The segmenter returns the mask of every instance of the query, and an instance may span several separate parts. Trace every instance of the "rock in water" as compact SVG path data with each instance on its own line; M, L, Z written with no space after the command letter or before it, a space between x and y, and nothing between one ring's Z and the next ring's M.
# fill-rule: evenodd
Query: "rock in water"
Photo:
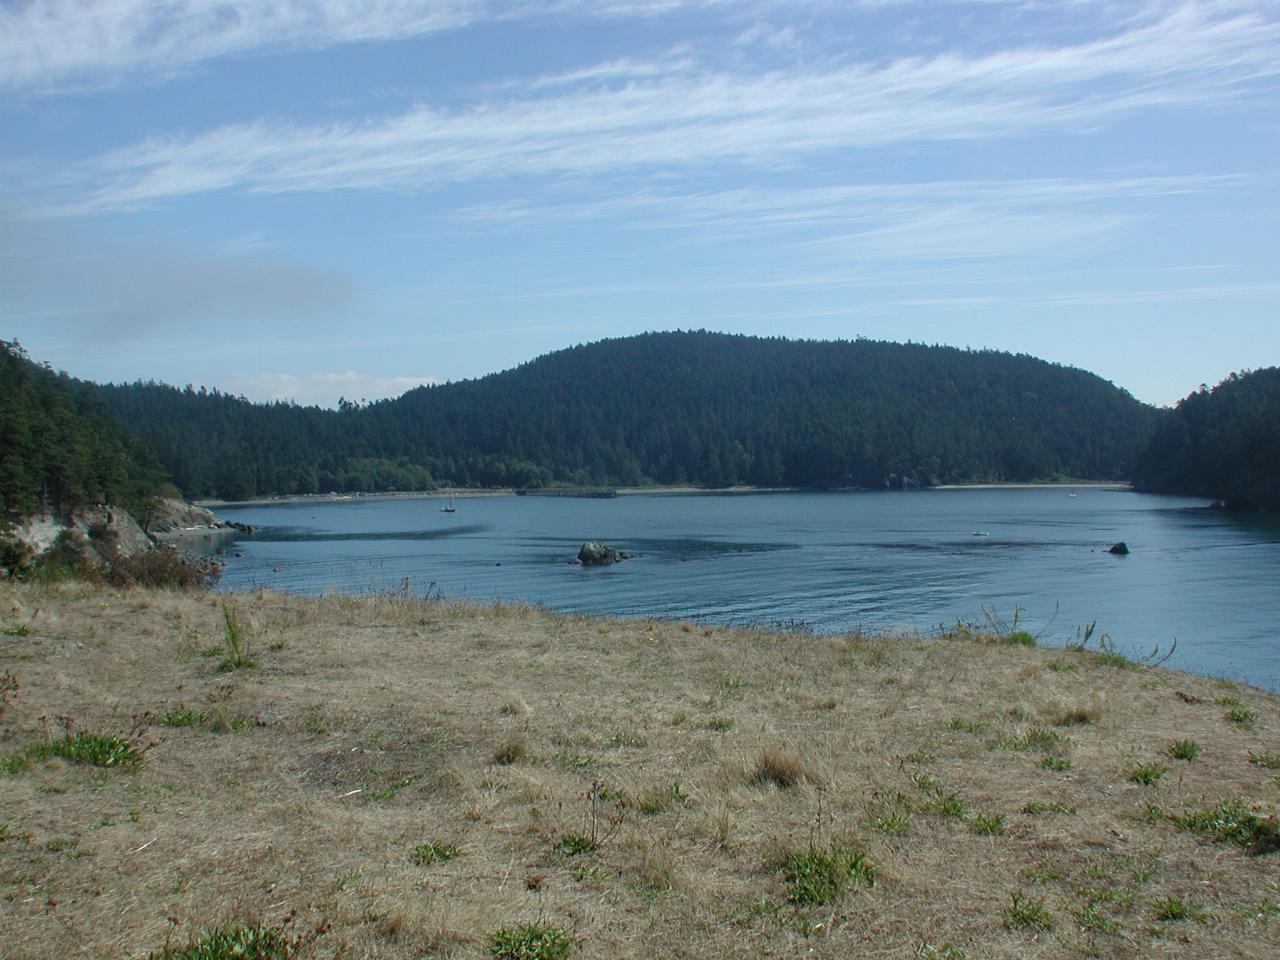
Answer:
M1115 555L1126 555L1131 552L1124 541L1113 544L1109 549L1108 552Z
M617 551L600 541L596 540L590 540L583 543L578 554L578 559L582 565L610 565L624 558Z

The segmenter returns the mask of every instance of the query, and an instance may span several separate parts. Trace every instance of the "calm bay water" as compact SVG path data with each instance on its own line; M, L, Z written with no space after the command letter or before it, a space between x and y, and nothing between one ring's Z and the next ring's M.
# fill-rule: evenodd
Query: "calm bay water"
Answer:
M1178 644L1169 666L1243 680L1280 692L1280 517L1237 517L1202 509L1204 501L1082 487L1073 499L1062 488L937 490L902 493L652 494L604 500L507 496L458 499L456 514L440 512L441 499L355 500L219 508L220 516L259 528L254 535L227 547L222 589L272 588L301 593L394 591L408 578L411 591L477 600L522 600L565 611L739 623L806 624L819 633L859 628L932 631L957 619L982 622L984 606L1009 621L1018 608L1024 625L1048 644L1072 639L1078 627L1093 621L1125 651L1137 655ZM640 555L614 567L589 569L567 564L588 537ZM1133 550L1128 557L1109 556L1105 548L1122 539Z

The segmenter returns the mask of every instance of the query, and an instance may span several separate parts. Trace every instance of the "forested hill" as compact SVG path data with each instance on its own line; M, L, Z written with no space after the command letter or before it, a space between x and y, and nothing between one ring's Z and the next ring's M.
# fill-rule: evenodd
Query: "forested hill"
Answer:
M1230 377L1210 391L1203 387L1180 402L1163 421L1138 463L1134 480L1136 488L1148 491L1197 495L1221 499L1231 508L1280 510L1280 368L1273 367Z
M125 432L88 395L84 384L32 362L17 343L0 340L0 506L4 517L29 514L42 510L63 513L94 504L113 504L137 511L153 495L163 475L151 454Z
M423 488L431 483L530 486L558 482L601 484L671 483L891 487L965 481L1019 481L1057 477L1123 479L1151 435L1160 414L1093 374L1007 353L868 341L813 342L689 332L646 334L566 349L482 379L416 389L397 399L332 412L283 404L255 405L227 395L149 384L103 387L97 394L122 422L147 438L186 495L238 498L267 493Z

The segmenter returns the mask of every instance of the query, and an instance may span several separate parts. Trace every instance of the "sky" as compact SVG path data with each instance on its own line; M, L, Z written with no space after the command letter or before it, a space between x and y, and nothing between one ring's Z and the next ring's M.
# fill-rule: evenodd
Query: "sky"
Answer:
M791 338L905 340L1025 353L1096 372L1147 402L1166 405L1235 371L1280 364L1280 0L236 0L0 0L0 339L20 340L31 356L84 379L203 385L252 398L322 404L398 395L416 385L482 376L571 345L654 330L699 329Z

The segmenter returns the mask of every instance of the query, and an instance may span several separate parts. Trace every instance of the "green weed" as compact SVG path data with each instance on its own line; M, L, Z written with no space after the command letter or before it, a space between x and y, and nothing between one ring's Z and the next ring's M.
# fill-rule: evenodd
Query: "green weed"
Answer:
M142 752L131 741L115 736L81 732L67 734L61 738L34 745L26 749L25 755L32 760L58 758L71 762L100 767L133 767L142 761Z
M1223 843L1235 843L1249 848L1258 853L1267 853L1280 850L1280 828L1273 819L1260 817L1249 810L1242 798L1220 801L1213 807L1190 811L1180 814L1164 814L1168 819L1179 827Z
M1173 897L1167 897L1154 903L1155 915L1157 920L1168 922L1191 920L1202 922L1208 918L1205 912L1196 904Z
M1063 758L1050 756L1042 757L1038 764L1039 767L1060 772L1072 769L1072 761L1068 758Z
M714 717L707 721L706 725L708 729L718 732L726 732L732 729L734 725L734 720L729 717Z
M455 845L432 842L427 842L414 848L410 855L411 862L423 866L439 862L446 862L456 858L460 852L459 848Z
M503 928L491 934L489 938L488 953L499 960L562 960L568 956L572 945L572 938L565 929L540 923Z
M1250 752L1248 757L1249 763L1266 769L1275 770L1280 770L1280 755L1272 754L1254 754Z
M1005 832L1004 814L989 815L980 815L975 816L970 825L971 833L982 836L1002 836Z
M180 705L178 708L155 717L156 724L167 727L184 727L193 726L203 722L205 718L203 713Z
M599 846L599 842L586 835L576 834L567 834L562 837L557 845L558 849L567 856L574 856L596 850Z
M1011 896L1010 905L1004 909L1004 926L1008 929L1026 929L1048 931L1055 927L1055 921L1045 907L1045 899L1037 899L1025 896L1015 891Z
M1165 751L1171 758L1186 761L1193 761L1203 752L1199 744L1192 740L1186 739L1171 742Z
M233 926L206 932L198 939L184 948L177 949L167 946L161 950L148 955L148 960L289 960L297 955L301 944L297 938L290 937L284 929L258 925L248 926Z
M1127 771L1125 778L1132 782L1147 786L1156 785L1168 771L1168 767L1161 764L1146 764L1136 766Z
M7 626L0 630L0 634L10 637L26 637L31 635L31 630L26 624L16 624Z
M1247 731L1253 731L1257 717L1252 712L1243 708L1237 707L1227 711L1223 716L1224 720L1239 729Z
M780 865L788 891L788 900L800 906L833 904L848 886L875 886L875 869L861 852L839 844L834 844L826 848L811 847L805 851L788 854Z

